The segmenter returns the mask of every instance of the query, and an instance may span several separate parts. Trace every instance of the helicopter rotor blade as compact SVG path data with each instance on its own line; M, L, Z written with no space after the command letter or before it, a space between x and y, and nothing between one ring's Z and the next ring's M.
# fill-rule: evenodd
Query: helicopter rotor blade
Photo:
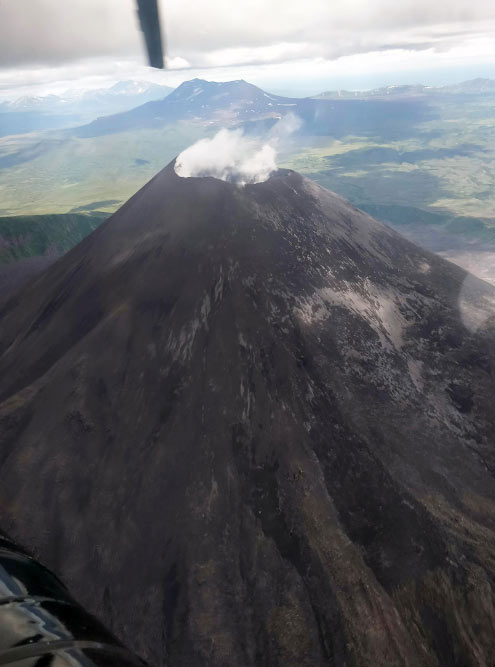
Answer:
M164 60L164 47L163 49L158 4L158 0L137 0L137 10L142 31L143 31L147 50L149 63L151 67L164 69L165 65Z

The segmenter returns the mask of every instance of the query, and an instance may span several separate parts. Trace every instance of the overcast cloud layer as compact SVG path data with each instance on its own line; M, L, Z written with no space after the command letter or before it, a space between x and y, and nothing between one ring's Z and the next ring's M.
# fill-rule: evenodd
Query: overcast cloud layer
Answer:
M495 3L488 0L449 0L442 2L423 0L307 0L297 2L287 0L160 0L172 67L214 67L285 62L295 60L321 58L330 60L343 56L396 49L445 51L491 41L495 35ZM39 64L61 64L87 56L143 57L133 0L0 0L0 67Z

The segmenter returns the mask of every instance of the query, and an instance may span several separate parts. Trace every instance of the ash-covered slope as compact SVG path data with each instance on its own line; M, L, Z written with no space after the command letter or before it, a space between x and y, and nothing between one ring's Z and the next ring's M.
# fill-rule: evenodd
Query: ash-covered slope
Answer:
M266 182L241 188L213 178L179 179L172 163L90 236L38 278L2 310L0 338L0 526L33 550L70 585L77 598L153 665L194 666L443 665L493 665L495 660L494 417L494 291L459 268L427 253L295 172L279 171Z

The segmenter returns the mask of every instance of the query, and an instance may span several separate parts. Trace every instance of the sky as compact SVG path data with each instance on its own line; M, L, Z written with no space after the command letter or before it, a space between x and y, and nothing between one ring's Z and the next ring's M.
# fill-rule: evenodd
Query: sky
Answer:
M104 87L123 79L144 79L175 86L185 80L197 77L213 80L246 79L273 92L305 95L338 88L361 89L390 84L419 82L431 85L441 85L479 76L495 78L495 4L490 0L400 0L235 0L160 0L162 23L167 42L168 68L166 72L156 72L147 67L133 0L0 0L0 97L55 93L71 89Z

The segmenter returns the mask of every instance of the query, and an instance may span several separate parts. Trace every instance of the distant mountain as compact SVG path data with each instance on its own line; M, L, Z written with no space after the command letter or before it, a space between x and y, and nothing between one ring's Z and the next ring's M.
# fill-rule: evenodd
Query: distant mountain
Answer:
M0 316L0 527L31 550L70 586L76 597L154 667L330 667L487 667L495 661L495 446L494 377L495 289L412 243L294 171L280 170L264 182L242 188L213 178L178 178L171 163L91 235L1 308Z
M46 96L26 96L7 101L0 103L0 112L4 113L13 112L52 112L56 110L59 110L62 105L63 99L56 95L48 95Z
M18 98L14 100L0 103L0 112L40 112L47 113L64 112L71 113L97 108L102 112L110 113L124 110L145 102L162 98L168 94L174 89L167 86L141 81L128 80L119 82L108 88L89 90L80 92L74 91L69 91L64 95L53 95Z
M100 118L77 131L78 136L96 136L131 129L155 127L181 120L213 123L218 122L226 125L264 118L278 118L290 108L296 107L299 100L293 100L266 93L259 88L243 80L224 82L211 82L199 79L194 79L183 83L163 100L150 102L132 110L109 117Z
M383 97L394 97L402 95L424 95L426 87L418 84L418 85L394 85L370 90L360 91L336 90L326 91L316 96L315 99L343 99Z
M109 88L86 91L79 93L71 91L64 95L52 95L32 97L24 97L0 103L0 136L49 129L62 129L90 121L98 116L122 112L152 100L161 99L170 93L173 89L167 86L146 82L129 80L119 82Z
M81 110L90 109L93 111L98 109L100 114L114 113L128 110L138 105L154 100L162 99L172 92L173 88L163 85L146 82L129 80L119 82L107 89L100 89L92 91L87 91L81 96L74 100Z
M270 94L243 80L224 82L211 82L195 79L184 83L163 100L150 102L127 112L100 118L85 126L76 129L70 133L79 137L91 137L144 128L158 128L181 121L221 127L243 125L251 130L264 131L279 119L290 113L296 114L303 122L303 130L309 133L338 136L351 133L370 133L392 136L405 130L410 133L411 124L429 119L430 112L424 105L412 103L405 108L400 102L395 106L388 106L383 100L377 99L371 104L365 105L359 100L342 100L336 103L308 98L288 98Z
M437 89L440 91L452 93L483 94L489 93L494 94L495 92L495 80L486 78L478 78L470 80L457 84L450 85Z
M409 85L391 85L374 89L362 91L335 90L331 91L327 91L315 96L315 99L337 99L370 98L376 97L381 98L399 97L401 96L408 97L432 95L453 94L495 94L495 80L482 78L478 78L457 84L449 85L438 87L419 84Z

